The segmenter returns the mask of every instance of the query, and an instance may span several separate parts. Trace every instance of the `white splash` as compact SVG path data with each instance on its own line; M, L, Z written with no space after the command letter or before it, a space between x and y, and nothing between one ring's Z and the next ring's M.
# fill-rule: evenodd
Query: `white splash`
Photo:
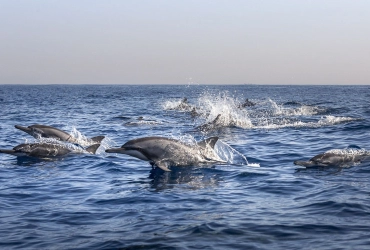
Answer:
M219 93L218 95L214 95L207 93L205 93L198 99L197 112L200 116L203 125L208 124L218 128L221 127L225 127L234 126L242 128L250 128L253 126L250 119L248 115L247 109L243 108L239 108L240 102L236 99L228 95L228 93Z
M296 108L286 107L282 106L284 105L279 105L274 101L269 98L268 101L270 104L272 111L273 115L278 116L312 116L324 111L325 109L314 106L304 105Z
M171 100L165 101L162 105L163 109L166 110L170 110L187 111L191 111L194 107L188 103L186 98L185 98L178 100Z
M91 139L84 135L78 130L74 127L73 126L70 134L77 139L76 144L83 146L82 147L72 144L68 143L76 148L76 150L80 150L84 151L86 149L82 148L85 147L87 147L97 143L91 140ZM112 147L116 145L116 143L108 137L106 135L105 138L101 141L100 146L96 152L96 154L98 154L105 153L105 149L111 148Z
M153 126L163 124L163 122L150 120L140 120L138 121L134 121L125 123L124 125L127 126Z
M357 120L359 120L358 118L346 117L337 117L329 115L327 116L321 117L321 118L318 122L319 125L333 125L342 123L349 122Z
M249 165L247 158L242 154L236 150L226 143L220 140L219 139L215 145L214 149L217 155L224 161L230 164L239 165Z
M195 123L196 129L204 133L226 127L236 127L246 129L269 129L292 128L315 128L334 125L359 120L359 118L345 117L338 117L330 115L320 117L317 115L326 111L326 108L315 106L302 104L297 102L291 102L295 105L281 105L269 98L264 100L252 100L256 105L249 107L242 107L242 101L232 95L227 91L214 94L205 91L197 100L196 105L190 105L185 99L179 100L174 100L166 101L163 105L164 109L169 110L176 110L190 112L195 119Z
M370 152L364 149L359 148L347 147L349 148L341 149L333 149L326 152L324 153L331 153L339 155L359 156L364 155L370 155Z
M216 143L213 150L214 150L215 155L219 158L220 161L223 161L229 164L238 165L246 165L255 167L258 165L259 168L259 164L254 164L256 163L249 164L247 158L242 154L236 150L226 143L219 139ZM175 136L171 136L172 139L175 139L180 141L189 145L197 145L197 142L193 136L189 134L183 134L185 135Z

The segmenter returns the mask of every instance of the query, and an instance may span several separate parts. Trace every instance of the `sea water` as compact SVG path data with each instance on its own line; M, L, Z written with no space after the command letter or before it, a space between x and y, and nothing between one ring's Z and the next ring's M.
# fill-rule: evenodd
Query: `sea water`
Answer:
M294 160L307 160L318 154L332 150L348 153L347 146L354 145L362 152L370 149L370 86L272 86L250 85L229 86L175 85L146 85L142 86L124 85L0 85L0 148L10 149L19 144L38 141L22 131L15 129L14 125L44 124L59 128L82 140L99 135L106 136L96 155L82 153L54 159L17 158L11 155L0 154L0 249L367 249L370 245L370 162L365 162L344 168L319 168L307 169L293 165ZM207 166L171 167L172 172L153 171L149 163L126 155L104 153L106 148L120 146L129 140L146 136L162 136L172 138L191 144L211 136L219 137L215 150L226 163ZM246 98L255 106L241 107Z

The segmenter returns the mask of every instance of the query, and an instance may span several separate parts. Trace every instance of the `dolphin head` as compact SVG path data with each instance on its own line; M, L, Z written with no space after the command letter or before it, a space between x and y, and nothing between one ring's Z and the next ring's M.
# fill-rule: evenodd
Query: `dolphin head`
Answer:
M110 153L116 153L129 155L145 161L150 161L150 160L146 155L143 150L139 148L131 147L123 145L121 148L114 148L106 149L105 152Z
M17 146L10 150L4 149L0 149L0 153L4 153L9 154L16 156L27 156L28 153L32 151L31 145L24 143L26 144L21 144Z
M31 144L23 143L25 144L21 144L13 148L13 150L23 152L31 152L32 149Z
M294 164L306 167L324 167L331 166L335 165L336 162L335 155L324 153L317 155L307 161L294 161Z
M47 137L42 130L36 127L37 125L30 126L28 127L24 127L19 125L15 125L15 129L16 128L25 132L36 138L39 137Z
M24 127L19 125L15 125L15 129L16 128L25 132L29 134L33 133L32 132L32 129L28 127Z
M313 167L318 165L314 163L316 162L314 162L309 160L310 161L294 161L294 164L297 165L305 167Z

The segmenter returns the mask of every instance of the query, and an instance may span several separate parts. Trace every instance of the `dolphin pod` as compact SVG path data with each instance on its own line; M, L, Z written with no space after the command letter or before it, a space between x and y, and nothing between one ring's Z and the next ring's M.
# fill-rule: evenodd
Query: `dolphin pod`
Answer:
M80 148L76 149L70 147L66 144L62 144L57 142L50 142L28 143L24 143L17 146L12 149L0 149L0 153L10 154L19 157L25 156L32 157L43 158L58 157L66 155L72 153L77 153L86 152L91 154L95 154L100 145L101 141L106 137L102 136L98 136L87 140L79 140L66 132L56 128L45 125L35 124L30 126L26 127L15 125L15 128L19 129L29 134L37 139L42 138L47 138L54 139L58 141L76 144ZM88 146L84 149L83 146Z
M210 164L219 164L226 163L214 152L214 147L219 137L211 137L192 145L173 139L153 136L140 138L128 141L119 148L114 148L106 149L105 152L110 153L116 153L129 155L142 160L150 162L153 168L157 167L165 171L170 171L169 166L184 166ZM31 135L36 138L51 138L58 141L76 144L87 153L95 154L105 136L98 136L85 140L79 140L66 132L56 128L45 125L36 124L26 127L15 125L15 128L19 129ZM333 150L317 155L306 161L300 160L294 161L294 164L305 167L337 167L352 166L370 158L370 152L366 151L361 151L358 153L349 153ZM38 143L24 143L17 146L12 149L0 149L0 153L10 154L18 157L23 156L36 157L41 158L62 156L73 153L81 153L81 150L76 150L66 145L53 142L42 142ZM215 121L219 118L218 116Z

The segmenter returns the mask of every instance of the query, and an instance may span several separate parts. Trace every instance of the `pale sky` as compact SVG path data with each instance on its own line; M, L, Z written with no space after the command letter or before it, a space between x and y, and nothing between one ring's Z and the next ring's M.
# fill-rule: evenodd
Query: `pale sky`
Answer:
M208 84L370 84L370 0L364 0L177 0L0 0L0 84Z

